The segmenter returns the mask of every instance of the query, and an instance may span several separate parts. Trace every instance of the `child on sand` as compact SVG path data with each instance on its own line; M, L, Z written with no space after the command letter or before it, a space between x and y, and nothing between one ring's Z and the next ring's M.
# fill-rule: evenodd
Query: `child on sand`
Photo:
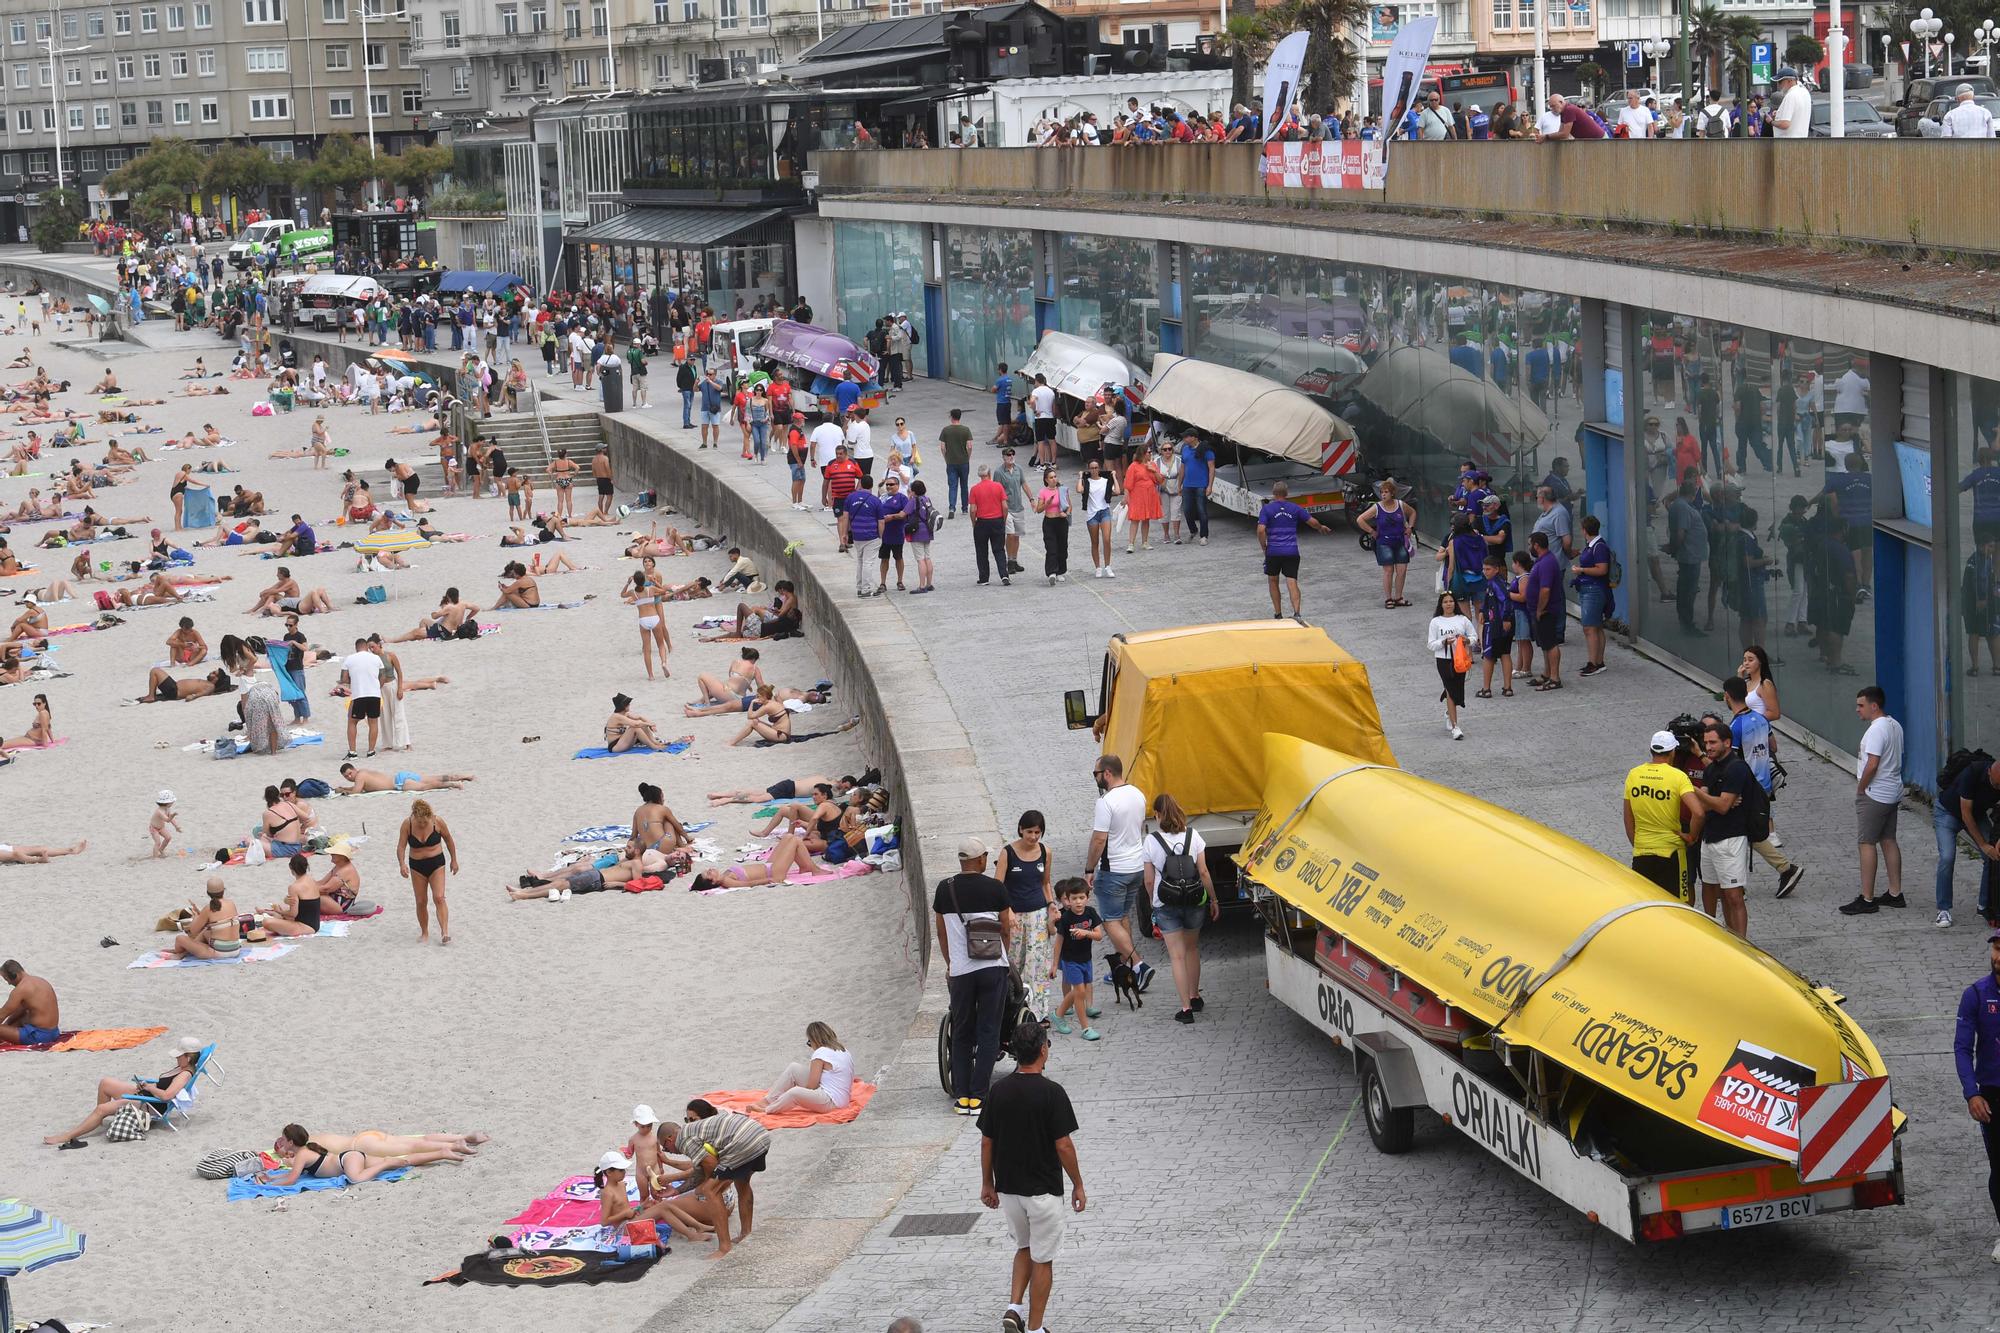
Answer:
M175 798L173 791L162 789L156 797L156 808L149 823L149 831L153 844L152 856L156 859L164 858L171 843L172 834L181 834L174 808Z
M1063 1015L1073 1009L1083 1026L1082 1037L1089 1041L1099 1040L1100 1034L1086 1021L1099 1012L1091 1007L1093 970L1091 944L1104 936L1103 919L1089 904L1090 892L1082 878L1072 877L1060 881L1056 887L1061 908L1051 924L1050 933L1059 939L1059 958L1051 963L1050 976L1062 976L1064 999L1053 1017L1052 1030L1065 1035L1073 1030Z

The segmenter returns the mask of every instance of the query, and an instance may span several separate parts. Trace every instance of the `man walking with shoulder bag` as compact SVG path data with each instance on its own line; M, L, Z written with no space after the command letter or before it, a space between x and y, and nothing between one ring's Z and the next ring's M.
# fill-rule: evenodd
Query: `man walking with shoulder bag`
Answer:
M953 1111L968 1116L980 1114L999 1047L1002 1018L1008 998L1009 965L1007 947L1017 924L1003 883L987 874L988 849L980 839L968 836L959 843L960 873L939 882L933 901L938 946L947 965L950 1006Z

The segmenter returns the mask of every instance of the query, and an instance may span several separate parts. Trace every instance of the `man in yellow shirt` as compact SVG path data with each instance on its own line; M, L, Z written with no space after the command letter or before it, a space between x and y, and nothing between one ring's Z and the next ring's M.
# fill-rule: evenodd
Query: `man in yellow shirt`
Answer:
M1632 769L1626 777L1623 810L1625 831L1633 849L1631 865L1636 872L1665 891L1689 903L1693 902L1687 868L1687 849L1698 840L1704 813L1686 773L1670 761L1680 744L1672 732L1662 730L1651 736L1649 761Z

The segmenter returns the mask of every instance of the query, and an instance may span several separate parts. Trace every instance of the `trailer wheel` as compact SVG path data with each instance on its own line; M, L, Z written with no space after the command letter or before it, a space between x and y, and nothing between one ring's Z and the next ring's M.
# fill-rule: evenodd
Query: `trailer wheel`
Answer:
M1393 1108L1374 1061L1369 1059L1363 1065L1361 1073L1361 1091L1363 1110L1369 1135L1376 1148L1385 1154L1396 1155L1407 1152L1412 1147L1415 1124L1415 1113L1413 1108Z
M952 1060L951 1019L948 1012L941 1019L938 1032L937 1050L939 1075L942 1088L948 1098L953 1094L952 1077Z

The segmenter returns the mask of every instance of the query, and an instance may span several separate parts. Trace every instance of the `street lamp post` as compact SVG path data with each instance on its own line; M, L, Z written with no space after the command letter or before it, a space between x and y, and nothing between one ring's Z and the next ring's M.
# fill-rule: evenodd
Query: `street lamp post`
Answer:
M1991 71L1991 49L1996 39L2000 39L2000 25L1989 19L1982 22L1972 36L1979 45L1985 71L1990 77Z
M58 190L64 188L64 171L62 154L63 114L61 99L62 87L61 70L57 62L59 57L86 52L92 48L88 45L60 48L55 45L54 30L52 21L51 36L42 42L47 52L52 92L51 98L55 137L54 142L56 185Z
M1829 23L1826 42L1828 68L1829 136L1837 139L1844 138L1845 66L1845 51L1848 39L1841 23L1840 0L1829 0Z
M364 95L366 106L366 120L371 168L372 209L379 210L381 205L379 187L380 183L379 176L372 175L377 159L377 148L372 97L372 78L369 61L368 46L368 29L369 7L377 0L359 0L359 13L364 75Z
M1674 44L1666 38L1648 38L1641 43L1642 52L1651 58L1653 63L1653 86L1656 96L1659 92L1662 80L1661 73L1661 62L1663 57L1674 48ZM1683 85L1683 100L1687 95L1685 85Z
M1682 90L1682 106L1685 113L1693 98L1691 59L1691 14L1692 0L1680 0L1679 10L1680 36L1678 46L1678 69L1680 85Z
M1929 78L1931 74L1931 57L1930 44L1932 39L1943 30L1944 24L1942 20L1934 16L1931 9L1925 8L1920 11L1919 17L1909 22L1909 30L1923 48L1925 78Z
M1955 40L1955 34L1949 32L1944 35L1943 40L1945 47L1945 63L1944 72L1946 78L1950 78L1952 74L1952 50Z

